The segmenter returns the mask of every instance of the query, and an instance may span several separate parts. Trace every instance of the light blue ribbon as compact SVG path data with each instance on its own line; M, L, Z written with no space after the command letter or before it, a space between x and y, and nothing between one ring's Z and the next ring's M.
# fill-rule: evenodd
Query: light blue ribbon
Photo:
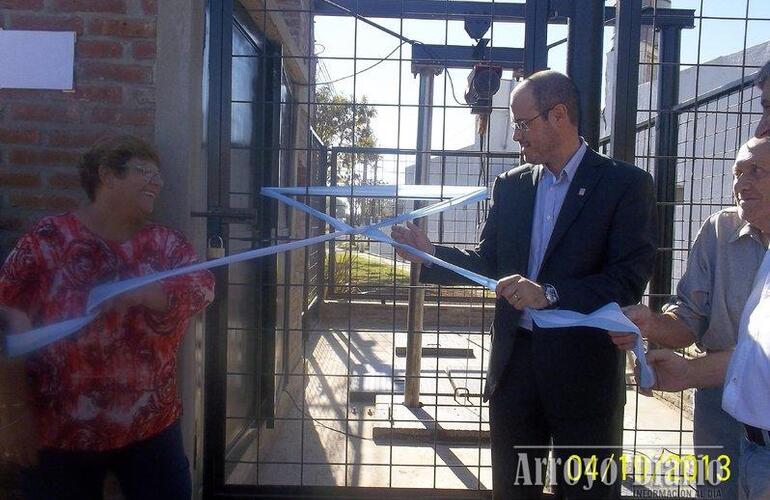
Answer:
M11 357L24 355L77 332L98 316L98 308L107 301L121 294L164 279L189 273L232 264L305 247L353 234L377 234L379 238L390 239L377 229L431 215L452 208L463 206L486 199L487 188L471 187L415 186L405 185L401 186L368 186L293 188L263 188L263 194L289 202L290 205L317 216L330 223L337 231L306 239L248 251L166 271L97 286L89 293L85 316L67 320L18 334L7 335L5 352ZM426 200L446 198L447 194L454 195L451 199L446 200L366 226L354 228L283 195L284 192L297 195L306 194L316 196L395 197ZM477 282L481 281L491 285L488 279L453 265L454 269L463 271L465 276ZM431 256L427 256L439 265L442 261ZM398 244L403 248L411 248ZM411 249L415 253L420 251Z
M633 348L640 370L640 387L649 388L653 386L655 382L654 372L647 363L641 333L638 327L625 316L617 303L612 302L588 314L582 314L574 311L557 309L553 310L529 310L532 319L540 328L561 328L581 326L603 329L611 333L636 333L635 343Z
M77 332L99 316L98 308L107 301L121 294L164 279L189 273L232 264L305 247L353 234L363 234L373 239L404 250L434 264L450 270L489 290L496 291L497 281L444 261L432 255L394 240L382 232L380 228L431 215L450 209L481 201L487 197L487 189L482 187L402 185L400 186L383 185L377 186L293 187L264 187L262 194L320 219L334 228L334 232L306 239L248 251L171 270L98 286L91 291L87 300L86 315L6 337L6 351L10 357L24 355ZM425 200L446 199L439 202L369 225L356 228L290 197L303 195L369 198L395 198ZM652 387L654 376L646 361L639 331L622 313L617 304L612 303L588 315L566 310L529 311L533 319L540 328L561 328L573 326L589 326L613 331L638 333L634 351L639 361L642 387Z

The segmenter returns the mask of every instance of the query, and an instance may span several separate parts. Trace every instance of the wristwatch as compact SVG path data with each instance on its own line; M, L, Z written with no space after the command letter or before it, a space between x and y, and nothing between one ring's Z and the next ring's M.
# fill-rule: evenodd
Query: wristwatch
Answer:
M552 308L556 307L559 301L559 297L557 292L554 286L550 284L544 284L543 286L544 290L544 294L546 299L548 303L548 307Z

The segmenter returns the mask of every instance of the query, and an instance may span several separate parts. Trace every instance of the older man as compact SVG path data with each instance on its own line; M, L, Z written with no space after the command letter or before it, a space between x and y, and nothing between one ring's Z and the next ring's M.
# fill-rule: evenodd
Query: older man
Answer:
M616 458L621 439L622 413L625 396L622 359L604 332L590 328L539 330L527 311L552 307L588 312L614 300L622 304L637 303L650 276L655 249L654 198L651 176L636 167L602 156L588 148L578 134L578 93L571 79L554 71L538 72L518 84L510 96L514 135L527 164L500 175L495 182L490 211L477 249L471 252L432 244L417 227L393 227L394 238L486 276L499 279L485 397L489 399L494 499L540 498L542 491L542 468L553 444L560 494L567 498L618 498L619 484L588 483L585 476L576 484L568 484L560 467L574 454L595 465ZM438 266L423 266L421 281L454 285L462 279Z
M713 214L702 226L689 255L686 271L678 284L676 297L663 310L662 314L655 314L643 305L630 306L624 309L628 317L637 324L644 336L657 345L670 348L684 348L695 342L699 348L709 353L730 350L735 346L741 313L751 290L751 285L764 255L765 246L760 228L767 214L743 210L739 196L747 183L736 178L735 191L737 206ZM731 457L736 469L743 427L721 408L722 387L701 387L695 392L694 429L694 443L698 454L709 454L709 447L723 446L722 452ZM754 132L757 137L768 136L770 116L770 61L758 73L754 83L762 92L763 115ZM737 498L736 483L728 481L716 486L706 485L699 487L699 497ZM633 336L613 336L613 341L621 348L630 349ZM735 168L743 168L744 164L738 161ZM749 149L743 149L743 155L749 155Z
M657 375L657 389L675 391L691 387L704 388L724 386L722 408L740 423L744 436L741 442L740 460L733 459L731 473L735 474L735 465L740 464L737 494L725 498L770 499L770 381L770 253L767 249L770 244L770 137L752 138L740 151L734 167L735 180L734 189L740 216L755 229L764 250L764 256L740 317L737 344L734 351L730 349L708 353L705 357L688 360L668 350L651 351L649 361Z

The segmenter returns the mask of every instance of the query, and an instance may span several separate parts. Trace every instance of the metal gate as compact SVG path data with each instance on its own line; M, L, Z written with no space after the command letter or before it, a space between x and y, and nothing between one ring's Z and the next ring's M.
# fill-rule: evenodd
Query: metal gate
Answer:
M329 229L317 221L260 199L258 189L266 185L403 184L490 185L496 174L519 164L519 152L511 142L506 98L518 77L549 66L569 73L581 90L581 133L590 145L653 172L658 191L661 249L647 298L654 307L666 301L675 287L697 227L707 214L732 203L727 185L731 157L750 129L758 104L749 80L763 52L748 45L749 24L770 18L752 7L757 0L743 0L740 16L712 10L703 0L683 2L684 10L665 0L619 0L614 4L593 0L527 0L523 2L408 0L222 0L209 2L207 55L209 198L208 226L213 244L221 237L228 253L318 235ZM489 295L474 287L422 287L389 248L359 235L222 271L217 276L217 300L207 315L205 411L204 486L207 498L489 498L491 485L487 407L481 400L493 307ZM685 453L692 445L686 393L650 402L631 393L626 411L624 449L635 455L664 440L671 452ZM694 36L700 44L710 23L727 21L745 24L740 60L703 62L686 58ZM355 226L411 209L411 201L311 198L302 200ZM433 240L462 246L474 244L486 213L486 202L426 221ZM476 119L461 95L467 74L481 62L502 67L501 90L489 99L489 118ZM604 80L602 54L610 42L613 48ZM649 404L669 416L665 419L648 419ZM624 495L638 494L630 477L624 484ZM458 144L458 130L471 129L470 140ZM720 84L711 69L732 74ZM683 487L677 493L685 498L693 491Z

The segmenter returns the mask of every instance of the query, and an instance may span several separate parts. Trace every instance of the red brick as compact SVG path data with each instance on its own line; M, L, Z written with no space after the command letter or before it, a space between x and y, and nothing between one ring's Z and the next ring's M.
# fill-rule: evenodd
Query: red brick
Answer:
M52 16L30 15L17 15L11 17L10 27L14 29L37 30L66 31L74 31L82 35L84 27L82 18L74 16Z
M134 38L155 38L155 27L154 22L138 19L120 19L98 18L90 22L88 28L89 33L95 35Z
M154 110L128 109L122 109L110 107L111 108L98 108L93 110L89 119L93 123L117 125L140 126L148 126L154 123Z
M59 99L64 99L62 90L43 90L35 89L37 90L15 89L0 89L0 95L4 102L10 102L10 100L21 100L25 99L37 102L44 100L60 98Z
M154 41L142 41L140 42L135 42L132 47L132 54L135 59L154 59L156 55L156 46Z
M92 12L113 13L126 14L126 4L124 0L55 0L53 6L56 11L63 12Z
M157 14L157 0L142 0L143 10L145 14L149 15L153 15Z
M51 210L67 211L75 208L80 204L76 198L68 196L47 194L23 194L15 193L10 195L10 206L15 207Z
M110 103L118 103L122 102L123 96L123 90L120 86L114 85L92 85L82 84L76 86L76 90L63 92L59 91L8 89L0 89L0 99L5 100L21 100L37 102L87 101Z
M123 53L123 47L119 42L87 40L89 41L78 41L76 45L76 56L78 57L98 59L113 58L121 58Z
M98 63L93 62L89 63L84 63L80 65L80 76L87 79L103 80L128 83L151 83L153 78L153 68L149 66L144 66L128 64Z
M26 222L25 218L19 217L0 217L0 230L5 232L10 231L19 231L25 227Z
M58 131L53 131L48 134L48 145L57 147L80 148L85 148L89 147L105 134L103 131L93 132L80 132Z
M40 10L43 6L43 0L0 0L0 8L5 9L30 10Z
M14 103L11 108L11 116L12 120L68 123L78 122L80 117L80 112L77 106L73 104L69 105L44 103L39 104L21 103Z
M39 142L39 134L37 130L26 130L15 128L13 129L0 129L0 143L11 144L35 144Z
M74 99L92 102L111 103L121 103L123 98L123 89L118 86L80 86L74 94Z
M142 107L153 105L156 103L155 92L155 87L145 87L143 88L138 88L131 91L130 93L132 97L131 103L136 105Z
M50 187L58 189L76 189L81 187L80 175L75 174L70 174L58 173L53 175L48 179L48 183Z
M79 154L68 151L35 149L33 150L14 150L10 152L9 162L14 165L51 166L76 166L80 158Z
M20 173L16 172L0 171L0 186L7 187L40 187L41 183L39 173Z

